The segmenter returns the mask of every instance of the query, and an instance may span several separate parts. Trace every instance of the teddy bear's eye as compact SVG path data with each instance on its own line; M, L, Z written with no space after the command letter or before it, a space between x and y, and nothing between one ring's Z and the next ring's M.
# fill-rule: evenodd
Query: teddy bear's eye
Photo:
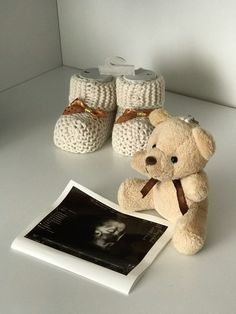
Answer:
M172 156L171 159L172 164L173 163L177 163L178 159L176 156Z
M155 148L156 146L156 144L154 144L153 143L152 148Z

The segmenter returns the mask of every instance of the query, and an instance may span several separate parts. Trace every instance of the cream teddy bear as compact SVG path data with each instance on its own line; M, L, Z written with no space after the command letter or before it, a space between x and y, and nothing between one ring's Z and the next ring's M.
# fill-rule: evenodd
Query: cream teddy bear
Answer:
M161 216L175 224L175 229L173 237L173 241L174 245L179 252L184 254L191 255L196 253L203 247L206 236L206 229L208 205L208 182L206 174L203 169L215 151L215 144L212 136L206 131L199 126L198 122L193 119L187 119L176 117L171 117L164 109L156 109L150 114L149 118L151 123L155 128L149 139L146 151L141 151L135 154L132 159L132 167L139 172L150 178L149 180L135 179L128 179L121 184L118 191L118 201L121 208L130 211L136 211L148 209L155 209Z

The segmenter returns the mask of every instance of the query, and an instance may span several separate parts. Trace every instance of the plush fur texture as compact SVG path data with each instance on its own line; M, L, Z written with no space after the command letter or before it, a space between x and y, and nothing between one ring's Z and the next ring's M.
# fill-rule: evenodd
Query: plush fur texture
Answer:
M174 245L179 252L184 254L191 255L196 253L203 247L206 236L206 230L208 203L207 199L208 191L208 182L206 174L203 169L215 150L215 143L213 138L208 132L204 130L194 121L189 121L176 117L171 117L164 109L157 109L151 113L149 119L155 128L149 139L146 151L137 152L133 157L132 162L132 167L149 178L160 180L143 199L140 191L148 180L134 179L128 179L123 182L119 188L118 193L118 202L123 209L130 211L136 211L154 208L162 216L175 224L175 232L173 238ZM175 187L172 180L177 180L178 178L181 182L185 197L189 210L183 215L180 210Z

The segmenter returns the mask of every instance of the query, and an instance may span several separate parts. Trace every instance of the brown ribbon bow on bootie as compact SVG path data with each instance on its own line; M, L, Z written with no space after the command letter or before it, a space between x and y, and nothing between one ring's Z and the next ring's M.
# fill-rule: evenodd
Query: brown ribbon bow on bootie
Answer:
M106 116L106 112L100 109L98 109L92 108L84 104L85 103L78 98L76 98L70 105L66 107L63 113L63 115L69 115L77 113L81 113L85 112L89 113L95 118L102 118Z
M116 120L116 123L122 123L135 118L140 117L148 117L149 115L154 109L126 109L122 115Z

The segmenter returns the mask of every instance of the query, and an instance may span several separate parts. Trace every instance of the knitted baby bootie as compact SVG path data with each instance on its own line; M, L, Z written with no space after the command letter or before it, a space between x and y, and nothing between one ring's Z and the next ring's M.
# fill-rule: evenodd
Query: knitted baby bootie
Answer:
M75 153L85 153L92 152L102 147L102 146L111 134L115 115L116 104L115 81L112 76L100 75L97 69L88 69L82 71L78 74L71 77L70 83L69 104L65 109L62 115L58 120L55 126L54 133L54 144L63 150Z
M135 76L126 76L118 77L116 81L116 86L117 102L118 108L115 122L112 133L112 145L115 152L127 156L131 156L137 151L145 149L147 144L148 139L153 130L153 127L149 121L148 116L151 111L163 105L165 97L165 85L163 77L157 75L151 71L141 69L136 71Z

